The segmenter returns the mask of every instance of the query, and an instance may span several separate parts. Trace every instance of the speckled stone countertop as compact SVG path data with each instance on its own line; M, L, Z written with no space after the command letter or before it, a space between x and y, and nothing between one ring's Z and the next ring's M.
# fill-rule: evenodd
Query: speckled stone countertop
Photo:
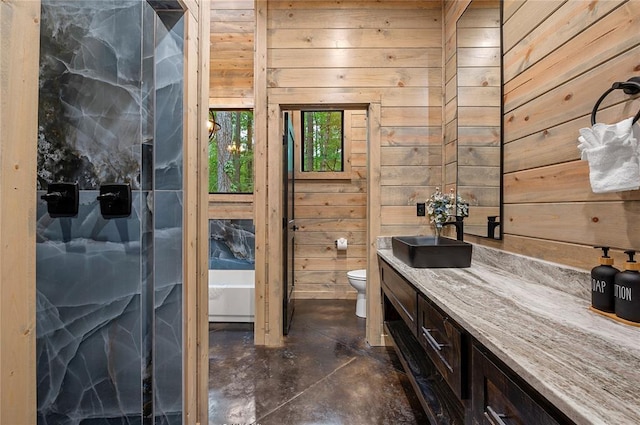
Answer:
M419 269L410 267L393 256L388 237L378 241L378 254L475 338L572 420L579 424L640 424L640 328L622 324L590 311L590 278L588 272L477 245L473 246L472 266L468 268L452 269Z

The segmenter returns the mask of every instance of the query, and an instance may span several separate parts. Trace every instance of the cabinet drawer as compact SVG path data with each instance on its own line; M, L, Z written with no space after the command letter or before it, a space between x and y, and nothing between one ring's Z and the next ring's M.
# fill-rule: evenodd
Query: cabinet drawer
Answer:
M430 304L427 300L419 295L418 300L418 314L419 320L418 339L437 369L447 382L458 398L463 399L467 395L465 389L466 373L463 373L463 332L444 315Z
M472 381L473 392L472 401L473 423L484 425L517 425L531 424L542 425L556 425L564 422L559 422L518 385L502 370L480 351L475 345L472 351L473 376Z
M383 260L380 263L381 282L383 291L395 309L412 332L415 337L417 333L417 291L387 264Z

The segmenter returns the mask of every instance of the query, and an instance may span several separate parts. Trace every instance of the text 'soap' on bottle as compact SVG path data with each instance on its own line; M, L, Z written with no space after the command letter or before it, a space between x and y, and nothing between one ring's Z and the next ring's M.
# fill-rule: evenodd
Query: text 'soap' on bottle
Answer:
M592 307L601 311L608 312L614 312L615 305L614 294L614 279L619 270L613 267L614 259L608 256L609 247L595 247L603 250L603 254L600 258L600 265L591 269L592 297Z

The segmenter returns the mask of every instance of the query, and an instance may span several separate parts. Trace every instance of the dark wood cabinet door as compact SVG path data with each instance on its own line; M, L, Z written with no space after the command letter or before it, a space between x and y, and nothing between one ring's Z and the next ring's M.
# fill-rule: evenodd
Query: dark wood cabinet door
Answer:
M472 350L472 362L473 366L472 381L472 401L473 423L480 425L555 425L569 423L562 420L557 420L539 404L524 390L516 383L475 345Z
M463 332L448 317L440 312L425 299L419 295L418 300L418 340L435 366L459 399L466 398L466 386L462 379L467 377L463 372Z
M381 260L380 267L382 288L386 297L391 303L412 332L414 336L417 336L417 293L416 289L399 275L385 262Z

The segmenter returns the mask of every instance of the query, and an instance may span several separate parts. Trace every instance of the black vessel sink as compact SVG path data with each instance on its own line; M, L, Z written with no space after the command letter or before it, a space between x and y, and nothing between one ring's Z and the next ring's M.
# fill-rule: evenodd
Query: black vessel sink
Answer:
M398 236L392 238L392 249L393 255L408 265L415 268L462 268L469 267L471 263L472 245L466 242L456 240L444 237L437 238L430 236Z

